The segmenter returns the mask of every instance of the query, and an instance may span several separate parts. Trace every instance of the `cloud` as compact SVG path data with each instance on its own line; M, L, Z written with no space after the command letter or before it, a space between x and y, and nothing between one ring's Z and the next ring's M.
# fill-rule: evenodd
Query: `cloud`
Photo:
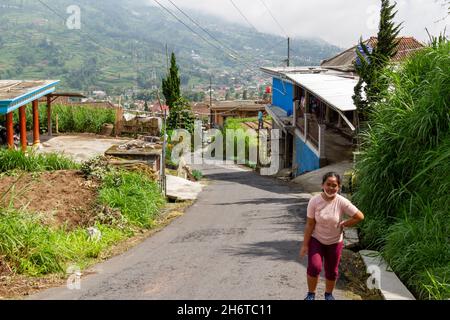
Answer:
M360 37L367 38L377 33L378 28L380 0L301 0L288 1L274 0L171 0L179 6L218 16L232 22L249 25L233 6L232 1L236 4L253 26L259 31L286 36L315 37L321 38L340 47L348 47L354 45ZM445 0L398 0L396 22L403 22L402 36L413 36L420 40L426 42L428 38L425 28L429 30L431 34L438 35L449 23L450 19L447 15L446 7L442 5ZM263 3L264 2L281 26L280 28L266 9ZM167 0L160 0L164 5L173 8ZM156 4L151 0L147 0L151 3Z

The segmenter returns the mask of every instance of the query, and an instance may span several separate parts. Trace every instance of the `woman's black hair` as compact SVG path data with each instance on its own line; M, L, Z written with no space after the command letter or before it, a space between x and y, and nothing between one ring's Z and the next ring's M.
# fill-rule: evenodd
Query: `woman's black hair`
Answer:
M323 176L322 183L323 185L329 177L336 177L338 184L339 185L341 185L341 179L339 174L335 172L328 172Z

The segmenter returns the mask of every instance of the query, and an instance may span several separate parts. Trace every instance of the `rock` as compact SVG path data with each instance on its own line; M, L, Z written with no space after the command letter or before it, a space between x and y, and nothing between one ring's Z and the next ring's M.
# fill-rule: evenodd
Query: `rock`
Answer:
M344 247L348 249L353 248L359 245L359 240L358 233L356 228L346 228L344 231Z
M88 228L87 229L88 237L90 241L96 241L96 242L100 240L102 235L101 236L101 231L95 227L90 227Z
M202 186L199 182L194 182L178 177L170 175L166 175L167 197L177 200L195 200L198 196L198 195L202 190Z

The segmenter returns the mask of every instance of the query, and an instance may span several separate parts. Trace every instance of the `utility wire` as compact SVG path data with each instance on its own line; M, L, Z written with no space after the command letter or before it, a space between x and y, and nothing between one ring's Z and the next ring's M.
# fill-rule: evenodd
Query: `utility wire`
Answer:
M252 29L254 29L257 33L261 33L260 32L249 20L242 11L235 3L233 0L229 0L233 6L244 19ZM272 49L276 46L272 45L274 44L269 42L263 37L262 38L268 46L262 49L263 50L267 50Z
M219 47L214 43L204 37L198 33L188 25L171 11L163 5L157 0L154 0L161 8L167 12L179 22L185 26L187 28L193 33L209 44L216 48L217 50L222 51L223 51L222 48ZM236 59L238 58L228 53L225 53L234 60L238 60Z
M254 30L258 31L257 29L249 20L243 13L239 8L234 2L233 0L229 0L234 7L244 19Z
M261 4L262 3L273 19L285 35L287 39L288 36L287 33L272 13L268 6L266 4L263 0L260 0ZM239 8L235 3L233 0L229 0L234 7L245 20L255 31L259 32L256 28L249 20ZM269 45L270 46L262 50L267 50L272 49L276 46L283 41L287 41L284 39L275 45L268 43L268 41L263 38ZM294 50L294 49L290 48L290 52L299 53Z
M287 33L280 23L279 22L275 17L268 6L267 5L264 1L265 0L260 0L260 1L266 9L272 18L278 26L283 33L284 33L286 37L288 37ZM293 50L292 45L289 50L290 52L294 52L295 53L299 56L300 56L300 53L294 49ZM293 40L292 38L291 41Z
M90 40L92 44L103 50L112 54L112 57L104 62L115 59L117 52L107 47L100 45L97 40L94 39L89 33L90 32L85 31L86 28L81 29L79 31ZM36 0L53 13L60 18L65 22L67 18L67 17L62 14L60 14L57 10L41 0ZM106 72L102 70L103 68L98 69L103 73L105 73ZM165 54L161 51L158 52L162 55L164 55Z
M272 18L278 26L283 33L284 33L286 37L288 37L287 32L285 30L278 21L272 13L271 11L264 1L265 0L260 0L260 1L266 9Z
M51 7L47 4L41 0L38 0L39 4L40 3L56 15L61 18L64 22L66 21L66 17L65 16L60 14L57 10ZM98 41L93 38L88 32L83 31L79 30L97 46L103 49L108 50L115 53L113 50L102 46L98 44Z
M203 40L221 52L225 54L237 62L245 65L253 69L254 67L258 68L258 66L256 65L252 65L244 61L239 61L241 60L237 57L229 53L224 51L223 48L218 47L217 45L204 37L193 29L177 16L171 11L163 5L157 0L154 0L160 7L166 11L173 17L191 31Z
M231 48L226 45L216 37L210 33L207 29L203 27L196 21L180 8L171 0L168 0L173 6L185 16L193 23L203 31L214 40L225 49L229 51L235 56L243 60L246 59L246 60L253 59L250 57L245 57L241 54L239 53L235 50ZM258 67L256 64L251 65L252 62L245 63L253 68Z
M205 28L203 27L196 21L192 18L174 3L172 0L168 0L172 5L186 17L193 23L203 31L209 36L213 39L220 45L226 49L232 52L233 54L238 56L240 54L234 50L230 48L225 45L213 35Z

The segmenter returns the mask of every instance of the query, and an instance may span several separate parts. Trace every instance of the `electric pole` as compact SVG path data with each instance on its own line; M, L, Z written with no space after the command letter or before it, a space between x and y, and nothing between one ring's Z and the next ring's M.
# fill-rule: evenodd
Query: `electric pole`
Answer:
M211 110L212 106L212 76L210 76L210 91L209 89L210 93L210 127L212 124L212 108Z
M290 39L288 36L287 41L287 67L289 67L290 63Z
M168 50L167 43L165 44L166 60L167 72L169 72L169 63Z
M166 182L165 168L166 146L166 114L166 106L162 106L160 97L159 93L159 89L157 89L157 95L160 107L163 111L163 143L161 156L160 167L160 182L161 190L163 193L165 197L167 193Z

